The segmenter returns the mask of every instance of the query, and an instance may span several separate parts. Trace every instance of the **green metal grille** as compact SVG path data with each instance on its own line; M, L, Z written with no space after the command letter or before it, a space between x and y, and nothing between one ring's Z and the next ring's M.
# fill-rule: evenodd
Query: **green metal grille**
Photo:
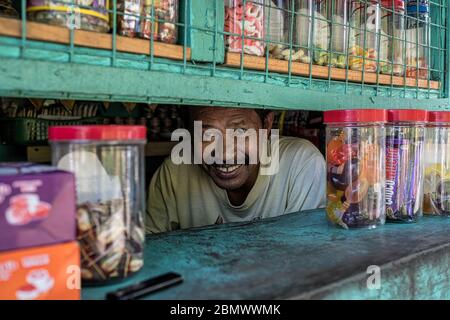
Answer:
M309 15L298 10L300 0L284 1L285 7L276 6L272 0L258 1L242 0L242 7L250 4L264 9L264 28L270 31L272 17L279 15L285 16L284 36L281 40L266 31L261 38L225 30L225 11L229 1L217 0L179 0L178 26L178 59L166 58L157 52L162 47L155 37L156 23L165 23L164 19L156 17L154 9L158 0L152 0L150 16L120 12L117 0L110 1L110 49L106 50L77 44L78 30L71 28L67 43L32 39L25 31L31 23L27 19L26 0L21 0L20 35L9 36L4 33L0 38L0 62L3 67L0 71L0 94L5 96L100 100L157 103L203 104L227 106L266 107L281 109L302 109L319 110L356 107L445 109L449 108L447 67L449 42L448 31L449 6L446 0L430 0L430 21L423 21L418 17L408 16L409 20L424 24L430 31L430 42L426 45L409 43L407 39L393 35L382 35L380 31L373 33L378 47L382 41L396 40L405 47L409 45L427 53L428 78L417 81L420 65L407 65L404 52L400 69L417 69L415 77L407 77L405 73L395 76L393 68L380 74L380 66L390 63L378 54L374 57L358 56L347 49L343 54L345 63L341 68L330 63L339 52L328 39L325 48L314 46L318 26L329 25L329 39L333 39L333 31L345 28L350 32L360 32L363 36L362 47L366 47L366 42L372 31L335 21L335 16L318 16L313 9ZM123 51L123 38L119 36L119 21L124 17L150 20L152 30L147 41L148 52L131 53ZM262 57L254 57L242 51L234 54L238 56L237 64L226 48L229 37L238 37L243 47L248 40L261 42L264 46ZM310 44L306 46L297 41L297 20L301 18L312 21L308 35ZM277 45L289 52L281 61L274 56L272 48ZM310 60L296 61L295 53L301 49L310 53ZM362 60L362 69L359 73L351 68L349 61L353 58ZM92 9L70 1L74 9L69 14L75 16L78 9ZM398 15L394 7L382 9L384 13ZM377 66L377 72L369 72L367 60ZM356 1L366 10L372 2ZM330 11L335 10L336 1L327 1ZM240 22L244 28L247 24L245 13ZM53 1L68 6L68 1ZM345 46L350 49L350 35ZM400 86L394 82L400 79L404 80ZM315 73L320 69L320 77ZM391 79L386 85L386 77ZM355 80L355 74L361 78ZM98 34L93 33L93 40Z

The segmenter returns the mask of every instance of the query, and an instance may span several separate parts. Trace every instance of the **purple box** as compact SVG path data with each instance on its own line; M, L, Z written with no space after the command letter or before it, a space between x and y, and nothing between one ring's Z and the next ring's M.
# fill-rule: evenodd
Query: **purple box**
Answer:
M28 163L0 163L0 251L12 250L30 247L49 245L76 240L75 190L73 174L49 166L45 166Z

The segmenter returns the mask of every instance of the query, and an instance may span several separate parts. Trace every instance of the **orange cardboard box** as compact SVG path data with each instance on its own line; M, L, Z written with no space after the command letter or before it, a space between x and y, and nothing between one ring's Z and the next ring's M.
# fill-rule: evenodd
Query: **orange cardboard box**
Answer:
M77 242L71 242L62 244L0 253L0 300L80 300L80 263L79 248Z

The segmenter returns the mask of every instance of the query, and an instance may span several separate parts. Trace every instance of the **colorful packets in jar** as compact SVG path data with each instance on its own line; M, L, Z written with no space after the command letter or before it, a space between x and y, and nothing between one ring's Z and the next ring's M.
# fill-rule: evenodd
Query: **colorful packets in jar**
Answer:
M264 8L262 0L252 1L245 1L245 6L243 0L227 0L225 7L225 22L224 31L231 34L226 36L226 43L227 47L230 52L242 52L242 50L247 54L258 56L262 56L265 54L264 33Z
M178 13L178 0L144 0L143 17L141 25L141 37L149 40L152 36L152 27L153 29L153 40L173 44L177 42L177 33Z
M450 112L438 111L428 112L428 121L426 137L424 161L425 162L424 181L423 211L424 215L429 215L450 216Z
M416 222L422 215L423 175L423 159L425 128L425 122L427 118L427 112L423 110L396 109L388 111L388 122L386 127L386 217L388 222Z
M325 112L325 122L327 126L326 154L327 158L327 203L326 212L329 221L346 229L351 228L373 228L385 222L385 212L384 203L385 199L384 172L384 125L386 114L384 110L338 110Z
M27 0L27 18L34 21L55 25L63 26L72 29L80 29L99 32L108 32L110 28L109 23L109 16L108 12L110 0L84 0L62 1L44 0Z
M125 36L132 37L138 37L140 30L140 16L142 11L143 5L143 0L117 0L117 9L118 13L117 17L118 25L118 34Z

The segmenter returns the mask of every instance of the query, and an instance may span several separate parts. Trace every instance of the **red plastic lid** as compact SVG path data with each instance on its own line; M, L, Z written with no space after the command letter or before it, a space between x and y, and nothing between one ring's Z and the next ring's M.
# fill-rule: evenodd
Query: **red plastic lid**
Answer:
M450 112L448 111L429 111L428 114L428 122L450 122Z
M386 110L382 109L356 109L352 110L333 110L324 112L324 123L348 123L371 122L386 122L387 119Z
M388 122L426 122L427 120L427 112L426 110L404 109L396 109L392 110L388 110Z
M111 141L116 140L120 141L129 140L145 140L147 128L144 126L118 125L88 125L84 126L56 126L50 127L48 132L49 140L54 141L86 140L100 140L104 141L107 140Z
M398 10L404 10L405 8L405 1L403 0L381 0L381 5L386 8L391 10L394 4L394 8Z

